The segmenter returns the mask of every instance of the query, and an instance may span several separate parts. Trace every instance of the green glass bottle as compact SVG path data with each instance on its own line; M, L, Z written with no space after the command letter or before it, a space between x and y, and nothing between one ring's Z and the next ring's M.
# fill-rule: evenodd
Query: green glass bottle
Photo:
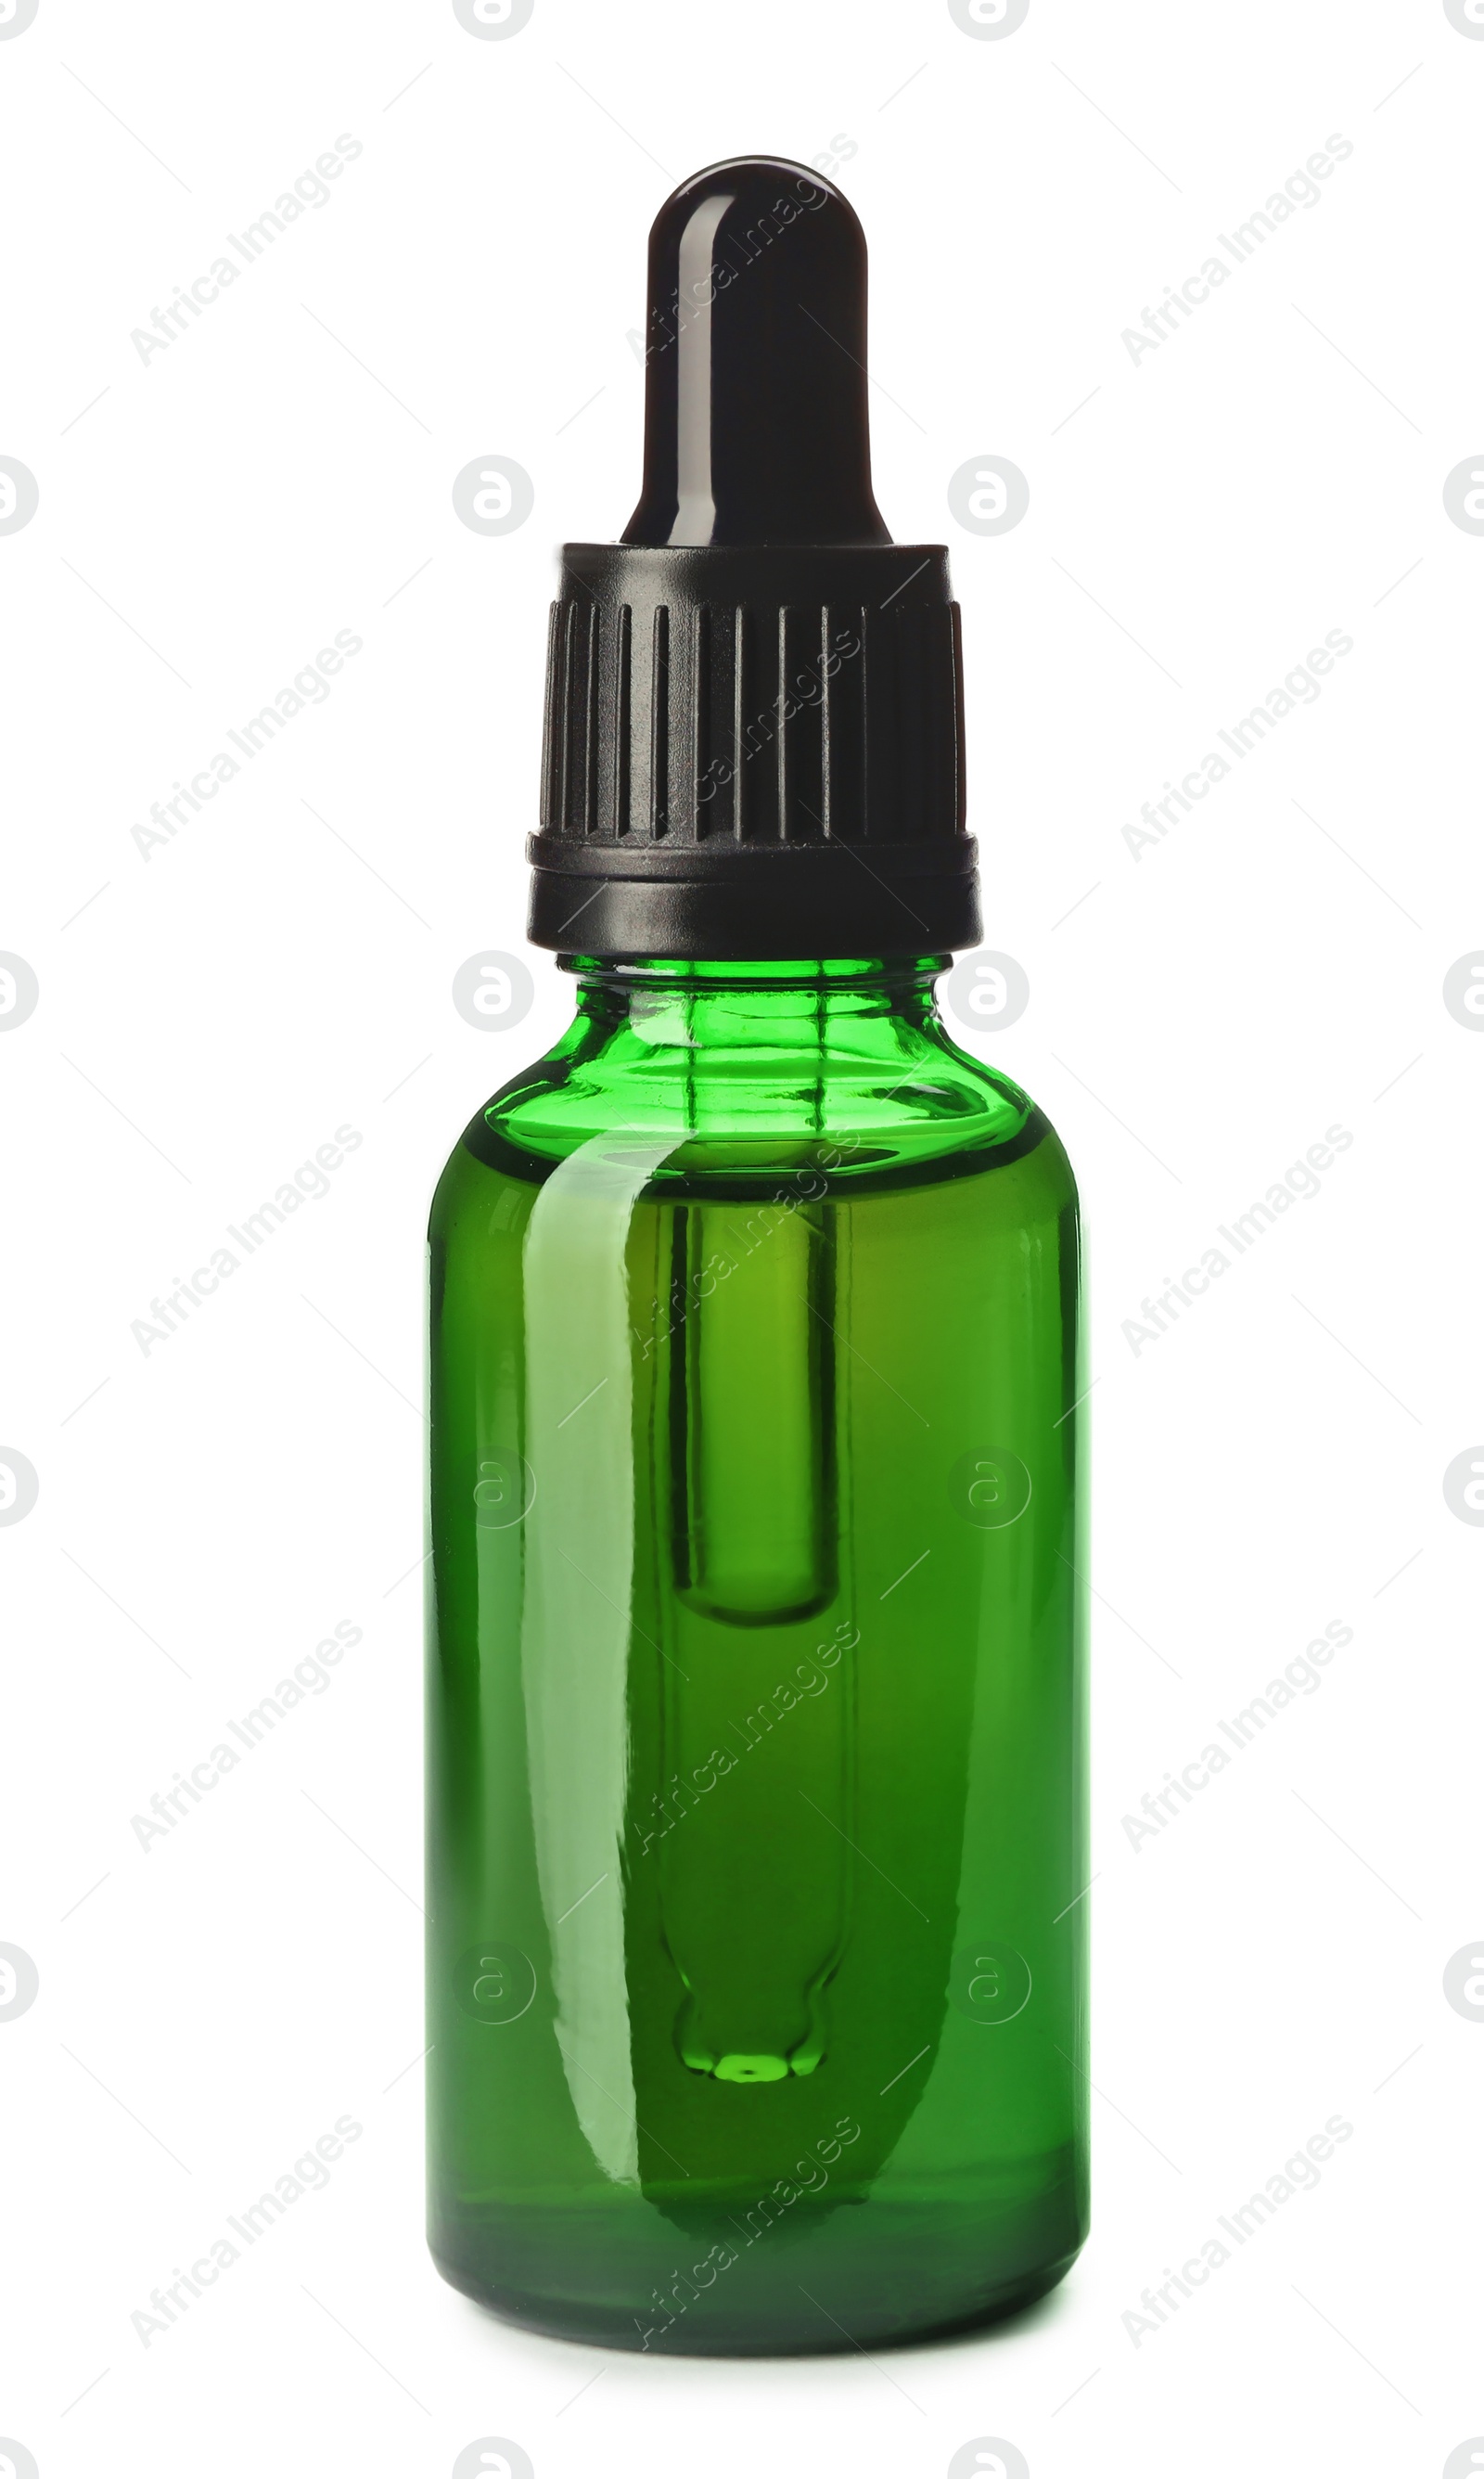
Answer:
M870 497L863 381L816 357L791 298L865 363L864 246L846 202L801 167L752 158L695 177L663 210L652 242L646 493L622 546L568 546L555 623L532 933L576 974L577 1020L552 1052L479 1112L446 1167L432 1213L429 1782L430 2235L440 2270L467 2293L540 2330L639 2349L720 2353L843 2349L976 2324L1036 2297L1066 2272L1086 2235L1085 1807L1077 1208L1065 1152L1030 1100L953 1044L936 1012L934 980L977 933L971 843L963 831L955 622L943 551L890 545ZM729 290L717 280L734 228L752 242L778 197L798 209ZM696 327L705 327L710 464L695 475ZM783 410L770 435L746 389L770 376Z

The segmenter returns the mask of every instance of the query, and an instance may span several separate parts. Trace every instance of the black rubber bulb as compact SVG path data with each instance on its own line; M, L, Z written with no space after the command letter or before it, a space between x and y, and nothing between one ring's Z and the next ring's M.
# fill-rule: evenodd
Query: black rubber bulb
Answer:
M650 234L643 488L622 541L643 546L879 545L891 542L871 489L867 369L867 248L861 223L843 195L818 174L787 160L749 156L706 168L681 185L661 209Z

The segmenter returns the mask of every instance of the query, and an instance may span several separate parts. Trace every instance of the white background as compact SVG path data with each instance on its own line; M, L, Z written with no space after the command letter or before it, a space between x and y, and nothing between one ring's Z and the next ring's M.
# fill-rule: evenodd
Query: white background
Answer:
M439 2474L473 2438L515 2439L544 2479L610 2472L939 2474L970 2438L1009 2439L1039 2479L1077 2473L1431 2472L1484 2425L1479 2323L1479 2023L1445 2002L1445 1964L1480 1935L1478 1582L1484 1537L1445 1504L1444 1470L1480 1441L1478 1035L1444 1008L1446 969L1484 941L1477 761L1483 542L1447 519L1444 479L1484 447L1478 273L1484 47L1433 0L1251 0L1243 10L1039 0L1009 38L974 39L938 4L549 0L508 40L471 35L446 0L44 1L0 46L0 214L7 294L0 449L37 476L38 512L0 543L8 868L0 943L36 970L40 1004L4 1036L9 1313L0 1441L36 1466L39 1501L0 1538L7 1606L0 1936L35 1958L40 1995L0 2031L6 2152L0 2423L50 2479L88 2472ZM835 165L870 238L877 498L898 540L950 540L969 666L970 819L982 841L987 942L1022 962L1032 1003L992 1053L1049 1109L1082 1175L1092 1236L1095 1448L1094 2236L1065 2287L1006 2334L865 2362L663 2363L543 2341L490 2321L436 2279L421 2238L418 1689L421 1250L428 1193L471 1110L566 1020L568 986L543 957L527 1023L480 1033L450 1003L460 962L520 942L555 543L617 533L638 493L644 233L672 182L713 159L759 148ZM365 1640L260 1750L146 1853L129 1822L343 1619ZM365 2131L316 2191L146 2348L130 2317L344 2113ZM364 641L331 691L147 860L130 831L343 628ZM1354 1641L1220 1778L1136 1851L1121 1821L1334 1619ZM1136 861L1120 831L1334 629L1354 650L1192 816ZM364 1138L329 1185L165 1342L142 1352L131 1325L344 1124ZM1352 1146L1179 1323L1135 1354L1121 1326L1335 1123ZM345 132L363 146L331 193L147 365L129 339ZM1337 133L1354 152L1170 340L1136 362L1119 337ZM1334 2114L1354 2135L1203 2288L1137 2343L1121 2319ZM1030 513L997 539L953 522L948 476L987 453L1021 467ZM495 453L533 477L533 517L493 540L455 517L454 474Z

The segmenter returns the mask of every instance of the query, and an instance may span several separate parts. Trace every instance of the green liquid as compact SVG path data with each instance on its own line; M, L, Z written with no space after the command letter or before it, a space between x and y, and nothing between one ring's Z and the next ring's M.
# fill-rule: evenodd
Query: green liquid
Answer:
M835 2349L975 2323L1039 2294L1065 2272L1086 2235L1084 1689L1077 1528L1077 1243L1074 1190L1059 1141L1026 1099L948 1043L919 976L905 988L851 976L820 992L733 987L738 966L649 1002L599 976L569 1041L478 1118L445 1171L433 1215L433 1529L430 1723L430 2236L440 2270L469 2294L541 2329L631 2347L719 2352Z

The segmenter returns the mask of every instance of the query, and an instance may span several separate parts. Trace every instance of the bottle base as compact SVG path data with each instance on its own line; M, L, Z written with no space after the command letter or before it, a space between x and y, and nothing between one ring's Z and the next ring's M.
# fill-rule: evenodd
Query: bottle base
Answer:
M555 2302L500 2292L490 2285L471 2280L434 2257L435 2266L446 2282L503 2322L553 2338L653 2354L727 2358L815 2356L922 2344L965 2336L1001 2324L1055 2288L1074 2264L1078 2249L1054 2265L965 2309L921 2320L893 2317L889 2325L861 2334L837 2325L820 2311L819 2329L806 2334L795 2329L754 2332L693 2327L682 2322L644 2340L634 2318L619 2320L595 2310L584 2310L568 2300Z
M990 2327L1033 2304L1062 2282L1075 2261L1084 2236L1063 2195L1044 2198L1012 2235L940 2206L902 2206L884 2220L879 2203L866 2208L876 2218L872 2234L860 2233L858 2213L848 2211L787 2231L774 2229L767 2245L752 2249L740 2224L719 2223L734 2234L704 2244L712 2230L665 2225L661 2250L647 2240L622 2249L555 2213L516 2227L516 2215L434 2231L429 2245L437 2270L451 2286L504 2320L551 2337L641 2353L726 2357L819 2355L918 2343Z

